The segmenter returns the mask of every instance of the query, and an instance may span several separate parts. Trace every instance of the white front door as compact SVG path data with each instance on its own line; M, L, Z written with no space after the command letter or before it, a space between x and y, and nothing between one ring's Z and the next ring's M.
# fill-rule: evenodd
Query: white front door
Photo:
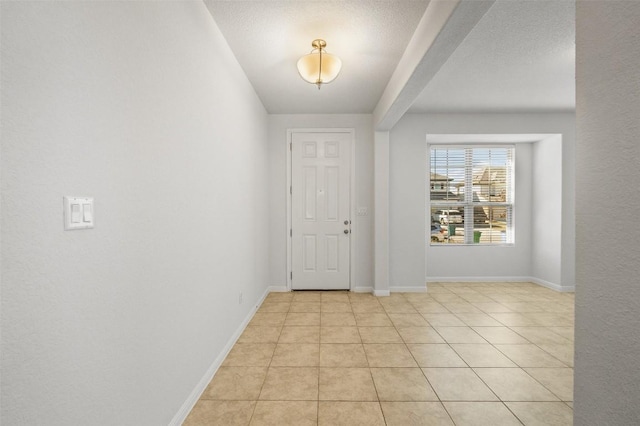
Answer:
M351 230L350 201L351 151L352 133L324 132L311 133L295 132L292 135L292 173L291 205L292 209L292 289L350 289L350 235Z

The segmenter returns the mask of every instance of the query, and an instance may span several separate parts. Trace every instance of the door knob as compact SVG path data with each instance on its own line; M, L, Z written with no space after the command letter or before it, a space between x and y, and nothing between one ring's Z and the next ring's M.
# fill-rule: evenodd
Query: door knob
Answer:
M349 234L349 230L347 229L345 229L344 232L345 234Z
M349 225L349 220L345 220L344 223L344 225Z

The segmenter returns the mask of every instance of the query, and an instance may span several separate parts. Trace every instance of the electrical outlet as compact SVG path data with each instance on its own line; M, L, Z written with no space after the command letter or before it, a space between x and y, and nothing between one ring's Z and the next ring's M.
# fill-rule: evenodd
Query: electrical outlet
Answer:
M241 291L239 294L239 299L238 297L239 304L242 304L243 302L243 294Z

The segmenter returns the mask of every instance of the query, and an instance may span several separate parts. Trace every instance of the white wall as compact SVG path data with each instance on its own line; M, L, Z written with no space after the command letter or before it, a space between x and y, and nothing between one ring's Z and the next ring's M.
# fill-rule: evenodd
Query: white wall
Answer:
M532 143L517 143L515 147L515 184L516 190L514 214L515 233L515 244L511 246L486 246L482 245L472 246L454 244L426 246L426 270L427 278L432 281L445 280L467 281L499 279L515 279L530 276L532 244L531 233L532 207L530 194L532 190ZM425 163L425 177L429 173ZM459 261L464 258L464 262Z
M532 249L531 276L550 284L558 284L562 282L562 228L566 226L573 227L575 222L562 223L562 135L555 135L532 144L533 154L532 162L533 172L533 181L531 195L531 239Z
M576 233L576 262L577 278L576 299L575 406L574 417L576 425L637 425L640 418L640 287L640 228L637 221L640 208L640 127L638 119L640 113L640 2L618 1L599 2L577 1L576 26L577 160L576 205L577 216ZM605 228L605 237L598 231Z
M518 191L527 198L518 197L516 207L516 247L430 247L425 244L425 215L426 177L428 173L426 162L426 135L430 133L441 134L512 134L557 133L563 136L562 153L565 160L568 153L573 153L574 137L574 116L570 113L551 114L406 114L391 132L390 155L390 288L424 287L425 275L427 280L448 279L501 279L526 278L532 275L531 206L532 147L520 146L516 154ZM566 189L573 188L573 162L570 158L562 163L562 183L565 196L562 200L562 223L573 224L573 192ZM562 228L562 241L563 247L561 264L568 262L573 265L572 232L573 227ZM452 265L451 258L472 254L474 262L464 267L457 263ZM562 282L554 283L560 286L573 281L572 271L567 270Z
M281 115L269 115L269 239L270 243L269 258L269 285L274 286L286 286L287 262L286 239L288 235L286 226L287 186L287 130L298 128L355 128L355 165L356 207L364 207L368 212L366 216L352 216L354 237L356 241L356 258L351 262L356 272L354 287L373 288L373 141L372 116L368 114L306 115Z
M377 296L389 296L389 131L375 131L374 136L374 239L374 290L373 294Z
M2 2L2 381L2 425L168 425L212 365L267 288L267 114L202 2ZM62 196L94 196L96 229L63 232ZM238 305L239 291L244 291L244 304Z

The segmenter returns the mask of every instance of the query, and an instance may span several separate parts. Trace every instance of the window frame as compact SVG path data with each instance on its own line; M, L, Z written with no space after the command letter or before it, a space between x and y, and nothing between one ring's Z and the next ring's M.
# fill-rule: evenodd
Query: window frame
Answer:
M516 167L516 144L510 143L427 143L427 150L426 209L429 233L427 237L430 242L430 246L509 246L515 246L515 233L516 181L515 177ZM507 149L507 160L505 166L505 201L501 202L495 201L482 201L474 202L474 187L473 182L474 170L478 165L472 156L470 162L466 157L476 149ZM450 200L436 201L432 200L432 186L438 184L431 179L433 174L440 174L432 163L432 150L465 150L465 159L463 168L464 182L464 200ZM488 241L475 243L473 233L476 224L473 219L474 211L477 207L491 210L495 208L505 209L505 238L498 242ZM433 223L433 212L441 210L454 210L460 210L463 217L464 239L462 243L448 244L452 240L439 241L435 242L431 238L431 227ZM446 177L450 176L447 171ZM491 221L488 226L491 228Z

